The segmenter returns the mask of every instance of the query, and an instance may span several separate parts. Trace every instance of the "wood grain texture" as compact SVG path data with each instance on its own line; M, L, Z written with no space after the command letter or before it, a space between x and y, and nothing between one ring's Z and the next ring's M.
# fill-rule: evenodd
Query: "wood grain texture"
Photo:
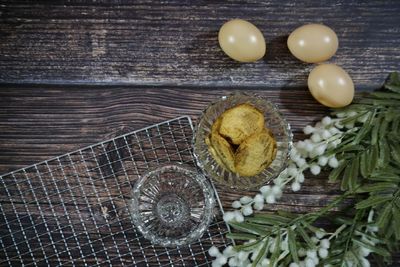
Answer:
M0 92L0 174L104 140L123 133L182 115L190 115L195 122L206 105L222 96L233 92L222 88L198 88L184 87L180 88L166 87L102 87L84 87L70 86L66 88L59 86L8 86L2 85ZM257 90L243 88L241 91L251 92L266 97L278 105L284 115L292 125L296 139L304 138L300 131L304 126L317 120L329 112L313 100L305 88L301 88L290 90L280 90L264 88ZM272 211L279 209L297 212L306 212L317 210L328 203L340 193L337 185L327 183L327 178L326 174L315 177L308 174L302 189L296 193L286 190L284 196L278 204L266 206L265 210ZM225 209L229 210L231 202L244 194L252 196L256 192L234 192L218 186L219 195ZM395 266L400 263L399 255L395 255ZM11 208L3 202L3 209ZM37 212L37 207L32 207L32 212Z
M397 0L373 1L344 0L280 1L235 0L229 1L187 1L173 0L160 2L147 0L131 1L70 1L62 2L5 0L0 2L0 81L10 83L47 83L120 84L143 85L153 84L174 85L255 86L281 88L306 85L307 75L314 65L301 63L290 54L286 46L286 40L289 33L304 23L323 23L331 27L337 32L340 42L340 48L332 61L347 69L359 88L373 88L382 83L388 71L399 70L400 48L400 5ZM266 38L268 53L262 61L250 64L239 64L232 61L220 50L217 40L218 29L225 21L238 17L249 20L261 29Z

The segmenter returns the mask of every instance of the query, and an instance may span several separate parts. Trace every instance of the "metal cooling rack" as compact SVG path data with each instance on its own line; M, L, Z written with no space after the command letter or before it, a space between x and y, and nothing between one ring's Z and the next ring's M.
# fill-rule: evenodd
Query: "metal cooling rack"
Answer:
M195 165L191 148L193 128L190 118L185 116L158 124L111 139L10 173L0 177L0 266L112 266L194 266L211 265L211 259L206 251L212 246L225 247L230 243L224 238L227 228L221 217L222 208L218 199L220 209L216 208L213 221L201 239L191 245L173 248L166 248L152 245L135 230L127 208L127 203L130 199L130 191L137 178L150 168L165 162L180 162Z

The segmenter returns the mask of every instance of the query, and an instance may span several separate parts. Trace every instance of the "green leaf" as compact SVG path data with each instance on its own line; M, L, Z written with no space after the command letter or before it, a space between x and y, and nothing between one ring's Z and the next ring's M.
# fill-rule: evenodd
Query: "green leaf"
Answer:
M400 99L400 94L396 93L384 92L371 92L370 95L371 95L378 98L389 99Z
M341 188L342 191L348 190L352 191L356 188L357 184L359 165L359 157L355 157L352 161L346 168L342 179Z
M368 154L368 159L369 165L368 172L370 173L375 170L378 160L379 152L378 145L373 145L369 151Z
M261 241L261 239L259 239L257 240L247 244L238 245L234 246L234 249L237 251L251 251L255 249L259 244Z
M298 248L297 250L296 240L296 236L293 230L289 227L288 230L288 241L290 253L294 261L294 262L299 263Z
M360 172L362 176L362 177L366 178L369 174L368 169L368 167L367 167L369 163L367 161L367 156L366 152L362 153L361 152L360 161Z
M345 162L343 159L341 162L340 160L339 166L331 171L329 175L329 182L335 182L340 175L343 171L346 166Z
M380 138L379 143L379 156L377 164L378 167L383 167L389 163L390 153L389 147L387 142L385 138Z
M396 241L400 241L400 208L395 205L392 205L393 222L395 226L394 229Z
M389 223L389 220L390 222L392 216L391 212L392 206L391 204L387 204L384 208L382 212L379 213L376 224L377 224L378 227L383 230L384 229L386 229L386 227Z
M291 220L291 219L286 217L274 214L257 214L252 217L245 219L254 223L264 224L269 225L275 225L279 224L280 225L289 223Z
M400 164L400 144L392 141L390 144L391 155L395 161L399 162Z
M391 256L390 252L389 252L385 249L381 247L376 246L378 245L372 246L369 244L357 239L352 239L353 243L357 244L358 246L366 248L375 253L380 255L384 257L388 257Z
M400 93L400 87L399 74L396 72L392 72L394 73L391 73L388 80L385 84L384 87L387 89L392 91L396 93Z
M256 235L260 236L264 236L269 234L269 232L258 226L253 224L242 222L243 223L233 222L232 222L227 223L235 229L239 231Z
M355 138L354 139L353 143L358 144L371 130L373 125L372 123L375 117L376 111L375 109L372 113L370 113L367 120L358 132ZM364 148L365 147L362 147L362 151Z
M259 237L257 236L252 234L244 233L227 233L226 236L228 238L236 240L255 240Z
M268 244L268 237L267 240L262 240L263 243L264 241L263 245L257 255L256 259L253 261L252 266L252 267L256 267L258 263L264 255L265 255ZM281 238L277 238L278 240Z
M394 183L386 182L379 182L381 183L376 183L368 185L363 186L357 190L358 193L369 192L382 192L388 190L397 189L398 187L398 185Z
M277 236L275 245L274 250L271 256L271 260L270 258L271 263L269 263L273 266L277 266L278 259L280 250L281 240L280 236L281 234L280 230L279 229Z
M381 196L377 195L379 196L372 196L367 199L364 200L357 203L356 205L356 209L363 209L371 207L375 207L385 202L392 200L393 197L391 196Z
M375 119L374 122L374 126L371 132L371 145L375 145L377 142L378 138L379 128L383 118L381 114L380 116Z

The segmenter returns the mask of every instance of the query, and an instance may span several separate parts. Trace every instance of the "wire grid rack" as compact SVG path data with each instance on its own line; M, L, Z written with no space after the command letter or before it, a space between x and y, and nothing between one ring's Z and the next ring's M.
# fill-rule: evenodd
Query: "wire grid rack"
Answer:
M144 174L148 169L167 162L181 162L195 166L191 147L193 134L193 127L190 117L184 116L123 135L4 175L0 177L0 266L7 266L144 266L206 266L212 263L207 251L213 245L223 248L231 243L223 237L228 229L222 218L222 207L217 195L219 207L215 209L213 221L201 239L191 245L172 248L155 246L141 236L134 228L127 206L133 185L140 175Z

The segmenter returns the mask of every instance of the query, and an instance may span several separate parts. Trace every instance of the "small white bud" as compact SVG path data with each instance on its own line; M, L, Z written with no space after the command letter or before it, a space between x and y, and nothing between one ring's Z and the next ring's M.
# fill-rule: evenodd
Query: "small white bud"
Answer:
M354 122L350 123L345 124L345 126L347 129L351 129L354 128Z
M335 124L336 127L340 129L341 129L345 126L339 121L338 120Z
M280 198L282 195L282 190L280 186L276 185L275 184L272 188L271 192L275 197L276 198Z
M325 248L320 248L318 251L318 255L319 255L321 259L323 259L327 258L328 254L328 250Z
M299 173L296 177L296 179L299 183L303 183L305 179L305 177L303 173Z
M325 140L329 139L332 135L330 132L331 131L325 130L323 130L321 134L321 137Z
M270 262L270 260L266 258L264 258L261 262L261 266L264 267L265 267L269 266Z
M306 143L303 141L298 141L295 145L296 148L300 150L303 150L305 147Z
M270 193L271 189L271 186L267 185L266 186L262 186L260 189L260 191L264 196Z
M338 112L336 115L336 117L341 118L343 118L346 114L343 112Z
M299 267L299 265L297 263L293 262L291 263L290 263L289 267Z
M232 266L237 266L238 264L237 259L234 257L233 257L229 259L228 264L228 265L234 267Z
M234 246L229 246L225 248L223 252L223 255L227 257L229 257L235 254L236 252L234 248L232 247Z
M304 248L300 248L298 251L298 252L299 257L303 257L306 256L306 252L307 253L305 249Z
M274 195L268 195L266 198L266 202L269 204L273 204L277 201L276 200Z
M329 239L322 239L320 242L320 246L323 248L327 249L330 248L330 243Z
M221 267L222 266L225 265L227 262L227 258L225 256L221 255L215 260L215 261L219 263Z
M234 213L234 217L237 222L239 222L239 223L244 221L244 216L239 211L235 211Z
M301 158L297 161L296 162L297 166L300 168L305 167L303 166L307 163L306 162L304 158Z
M233 212L228 212L230 211L226 212L225 212L223 216L223 220L226 222L230 222L231 221L235 218L235 213Z
M244 261L248 258L249 254L248 252L243 251L239 251L237 255L237 257L240 261Z
M301 186L299 182L294 182L291 184L291 188L293 192L296 192L300 190Z
M220 267L223 265L219 264L219 262L217 260L217 259L213 261L211 265L213 267Z
M340 133L341 131L335 127L331 127L329 130L329 132L333 135Z
M316 146L313 151L316 155L321 156L319 155L323 155L327 147L325 144L321 144L321 145Z
M244 205L251 203L253 200L251 197L247 196L244 196L240 198L240 203Z
M288 166L287 172L289 176L293 176L292 177L297 175L298 171L294 166L290 166L289 168Z
M313 164L312 166L311 164L310 170L313 175L317 175L319 174L321 170L320 166L319 166L315 164Z
M252 214L253 212L253 210L251 206L249 205L248 205L244 207L243 208L242 212L244 216L248 216Z
M321 229L318 229L315 234L317 235L315 236L319 239L322 239L326 234L325 229L324 231L321 227Z
M361 247L360 250L360 255L362 255L364 257L368 257L371 252L370 250L364 247Z
M282 185L282 184L284 181L282 177L280 176L279 176L273 180L274 184L277 185ZM271 194L271 191L268 193Z
M315 124L315 128L322 128L323 126L322 122L318 122Z
M333 168L337 168L339 165L339 163L337 159L335 158L337 157L332 156L334 157L331 157L328 161L328 165Z
M316 244L320 241L319 240L316 236L312 236L314 237L311 237L311 241L315 244Z
M304 134L308 135L314 132L315 131L314 127L313 127L309 125L307 125L303 130Z
M305 150L308 152L310 152L314 149L315 145L313 143L309 142L307 142L305 146Z
M236 209L240 208L242 206L240 202L241 201L235 201L232 203L232 207Z
M323 118L321 122L322 122L322 124L326 126L330 124L331 124L332 120L329 116L327 116Z
M261 203L257 202L253 204L254 209L259 211L263 209L264 207L264 203Z
M308 256L305 260L305 267L315 267L315 264L312 258L308 258Z
M320 156L318 159L318 164L321 166L326 166L326 165L328 162L328 158L325 156Z
M257 203L264 203L264 199L263 195L259 194L257 194L254 198L254 202Z
M317 266L319 262L319 258L317 257L311 259L313 260L315 265Z
M306 255L308 256L306 257L313 258L317 257L317 254L315 250L307 250Z
M209 250L208 252L211 257L218 257L220 254L221 256L221 254L216 246L212 246Z
M311 136L311 140L315 143L317 143L321 142L322 139L320 134L319 133L315 133Z

